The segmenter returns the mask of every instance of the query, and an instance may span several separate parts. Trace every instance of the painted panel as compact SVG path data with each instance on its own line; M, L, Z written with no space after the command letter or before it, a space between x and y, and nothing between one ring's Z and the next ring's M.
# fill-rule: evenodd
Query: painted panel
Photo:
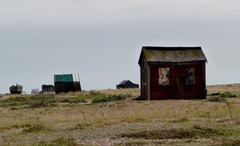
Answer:
M158 70L159 78L158 79L159 85L164 86L170 85L169 84L169 68L168 67L166 68L159 68Z
M186 68L185 70L186 76L185 81L185 85L196 85L196 80L194 70L194 68Z

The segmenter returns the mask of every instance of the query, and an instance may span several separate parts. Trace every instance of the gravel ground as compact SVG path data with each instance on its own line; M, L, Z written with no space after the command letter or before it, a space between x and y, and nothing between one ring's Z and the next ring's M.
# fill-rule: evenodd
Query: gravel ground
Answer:
M22 129L8 130L0 134L1 135L6 135L3 137L1 136L0 141L1 145L34 145L42 143L51 143L59 139L68 139L73 140L76 145L88 145L101 146L106 145L104 146L121 145L178 145L194 145L208 145L212 145L216 143L209 139L195 139L194 141L190 141L186 139L141 139L123 138L118 135L124 134L130 132L136 132L148 130L154 130L159 129L167 126L163 124L155 122L151 122L149 123L125 123L114 125L110 125L103 127L90 127L80 130L72 130L60 131L44 133L33 133L19 134Z

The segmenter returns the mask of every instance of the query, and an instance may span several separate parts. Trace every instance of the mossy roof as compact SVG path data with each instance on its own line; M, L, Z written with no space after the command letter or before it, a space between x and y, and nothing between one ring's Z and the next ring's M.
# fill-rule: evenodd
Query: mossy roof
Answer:
M143 56L144 56L147 62L164 62L173 63L188 62L203 61L207 61L207 59L204 54L201 47L157 47L144 46L142 49L141 54L139 60L139 65Z

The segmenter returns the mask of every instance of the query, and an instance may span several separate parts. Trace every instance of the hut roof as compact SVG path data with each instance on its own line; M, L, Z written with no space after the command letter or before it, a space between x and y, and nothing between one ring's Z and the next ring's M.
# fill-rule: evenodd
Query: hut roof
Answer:
M171 62L178 63L183 62L202 61L207 61L207 59L204 54L201 47L163 47L147 46L143 46L142 49L139 60L139 65L143 55L145 56L147 62Z
M133 84L130 80L124 80L120 83L119 84L119 85L123 85L127 83L128 82L132 83Z

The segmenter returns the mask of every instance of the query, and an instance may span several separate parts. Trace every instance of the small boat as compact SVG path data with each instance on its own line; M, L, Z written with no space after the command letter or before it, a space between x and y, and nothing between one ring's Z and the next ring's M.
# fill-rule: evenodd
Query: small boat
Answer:
M23 86L18 84L12 86L8 89L10 89L10 93L13 94L21 94L23 89Z

